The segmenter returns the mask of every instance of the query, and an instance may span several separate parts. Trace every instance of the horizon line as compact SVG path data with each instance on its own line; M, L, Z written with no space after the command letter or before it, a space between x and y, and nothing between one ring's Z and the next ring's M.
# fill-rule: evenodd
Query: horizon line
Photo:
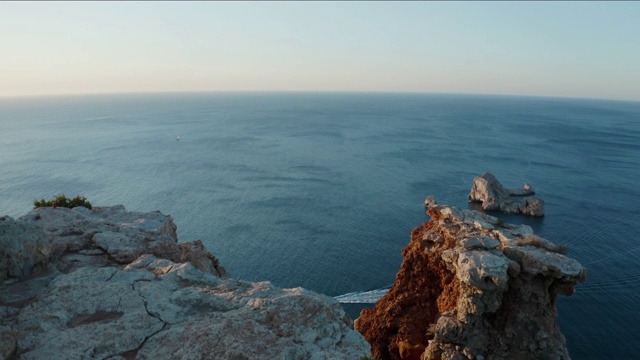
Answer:
M554 95L505 94L497 93L438 92L426 91L387 91L373 90L369 91L361 90L174 90L167 90L165 91L125 91L103 92L71 93L60 93L54 94L50 93L34 94L0 95L0 100L15 99L44 98L51 98L103 96L115 95L116 96L137 95L200 94L226 93L227 94L332 94L358 94L401 95L439 95L505 97L532 98L558 99L575 100L593 100L623 102L640 103L640 99L601 98L595 97L562 96Z

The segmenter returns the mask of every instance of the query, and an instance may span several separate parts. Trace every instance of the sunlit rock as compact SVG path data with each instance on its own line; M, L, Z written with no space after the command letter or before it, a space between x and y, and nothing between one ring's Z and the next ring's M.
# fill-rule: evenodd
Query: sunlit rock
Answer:
M355 328L362 333L372 345L372 356L382 359L494 359L498 360L519 359L569 359L564 337L557 323L556 299L559 294L571 295L575 290L576 284L586 279L586 269L575 260L563 255L564 248L544 239L535 236L529 226L506 224L487 214L438 204L431 196L426 207L431 220L413 230L409 244L402 251L404 259L393 286L371 309L365 309L355 323Z
M0 239L11 245L2 248L7 254L22 253L14 249L18 243L28 250L23 257L11 255L10 265L3 268L8 278L0 284L0 358L39 359L76 359L80 358L147 359L203 358L218 359L357 359L370 352L370 346L359 333L350 328L351 321L335 299L300 288L282 289L265 282L250 283L229 278L225 270L199 240L178 244L175 225L170 216L155 212L148 213L128 211L122 206L88 208L39 208L16 220L5 217L0 222Z

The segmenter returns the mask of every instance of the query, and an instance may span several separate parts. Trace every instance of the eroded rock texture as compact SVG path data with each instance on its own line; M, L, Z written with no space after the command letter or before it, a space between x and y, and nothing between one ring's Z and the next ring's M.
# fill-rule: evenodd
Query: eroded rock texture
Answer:
M0 281L11 277L16 278L23 278L34 272L40 271L46 267L51 250L51 245L45 238L43 231L36 225L16 221L7 215L0 218Z
M12 257L24 263L19 273L8 271L9 278L0 283L0 359L228 359L357 359L370 352L370 347L362 336L350 328L351 321L336 301L331 298L302 289L280 289L267 282L250 283L231 279L200 241L178 243L175 225L169 216L157 212L145 213L128 211L121 206L90 209L36 209L18 220L6 219L9 230L0 233L0 242L4 243L3 234L20 234L26 229L27 236L10 238L27 239L28 249L35 249L33 256ZM50 244L43 249L49 252L42 262L38 256L45 251L34 244Z
M537 197L528 195L536 194L534 190L529 184L525 183L523 188L505 188L491 173L485 173L481 176L475 177L474 181L469 197L469 202L482 202L482 210L488 210L501 211L507 213L531 215L532 216L544 216L544 201ZM516 198L513 196L527 196L522 198Z
M354 327L372 344L372 355L380 359L569 359L564 338L557 324L556 301L558 294L572 295L577 283L586 279L586 271L578 262L559 253L563 248L536 236L529 226L504 224L498 218L474 211L439 205L431 196L426 202L431 220L413 230L410 243L403 249L404 260L393 287L372 309L363 310Z

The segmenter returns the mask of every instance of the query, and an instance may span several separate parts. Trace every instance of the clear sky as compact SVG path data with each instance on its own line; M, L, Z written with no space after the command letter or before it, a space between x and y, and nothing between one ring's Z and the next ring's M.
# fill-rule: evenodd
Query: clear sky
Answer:
M558 96L640 100L640 2L169 2L0 2L0 96L57 94L176 91L356 91L468 93Z

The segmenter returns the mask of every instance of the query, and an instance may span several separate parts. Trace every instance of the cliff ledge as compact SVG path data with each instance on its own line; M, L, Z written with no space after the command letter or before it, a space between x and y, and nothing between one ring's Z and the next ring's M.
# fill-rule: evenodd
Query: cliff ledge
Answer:
M170 216L156 212L145 213L128 211L122 206L88 208L39 208L16 220L6 216L0 218L0 359L203 359L357 359L370 352L370 347L361 335L350 328L350 320L338 303L331 298L301 288L280 289L267 282L252 283L231 279L215 257L208 252L199 240L183 243L177 242L176 227Z

